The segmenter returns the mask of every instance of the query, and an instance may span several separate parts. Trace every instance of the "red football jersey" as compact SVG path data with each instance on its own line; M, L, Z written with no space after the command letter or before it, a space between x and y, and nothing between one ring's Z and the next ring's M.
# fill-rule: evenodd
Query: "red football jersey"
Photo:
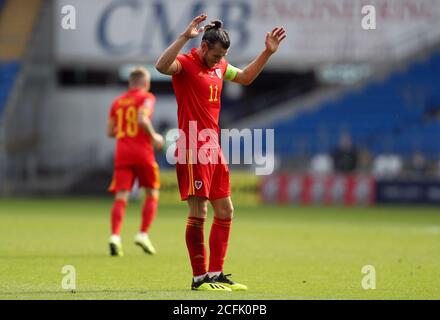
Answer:
M111 108L110 117L114 120L117 143L115 153L115 166L126 165L141 165L155 162L154 148L153 148L149 134L138 125L138 112L140 108L144 107L148 109L149 118L151 119L154 111L155 99L154 95L142 89L131 89L115 100Z
M178 126L186 135L186 147L189 148L189 125L190 121L197 121L197 134L204 129L212 129L219 135L220 131L218 122L221 104L220 100L223 84L223 77L229 64L224 58L212 68L207 67L200 58L194 47L190 53L179 55L177 58L182 67L181 71L177 74L173 75L172 80L178 107ZM206 142L194 141L198 136L193 137L191 146L195 146L198 148Z

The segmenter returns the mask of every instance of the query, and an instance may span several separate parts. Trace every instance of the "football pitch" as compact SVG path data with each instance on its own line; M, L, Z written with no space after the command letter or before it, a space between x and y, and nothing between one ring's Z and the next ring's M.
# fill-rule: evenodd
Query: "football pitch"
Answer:
M151 231L151 238L158 251L157 256L148 256L132 243L140 221L141 202L131 202L128 207L122 234L125 256L121 258L108 256L109 218L112 198L5 199L0 200L0 299L258 299L440 299L440 212L438 208L414 207L346 208L322 208L284 207L236 204L235 218L224 272L234 274L232 278L249 286L249 292L207 293L190 291L191 273L184 239L187 209L184 203L174 202L160 203L157 218ZM64 290L61 285L64 275L61 268L66 265L74 266L76 273L76 292ZM361 271L366 264L375 268L376 289L365 290L362 286L363 277L372 275ZM205 229L205 241L209 238L210 212Z

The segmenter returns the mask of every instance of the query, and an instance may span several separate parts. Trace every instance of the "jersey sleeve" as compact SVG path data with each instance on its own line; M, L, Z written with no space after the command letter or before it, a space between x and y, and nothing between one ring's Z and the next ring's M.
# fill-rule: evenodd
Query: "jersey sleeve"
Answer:
M154 95L150 94L148 95L147 95L143 102L141 106L141 108L145 108L149 117L153 114L156 100L156 98Z
M178 63L179 63L181 68L178 74L181 74L188 70L189 64L189 59L187 55L185 54L179 54L176 59Z

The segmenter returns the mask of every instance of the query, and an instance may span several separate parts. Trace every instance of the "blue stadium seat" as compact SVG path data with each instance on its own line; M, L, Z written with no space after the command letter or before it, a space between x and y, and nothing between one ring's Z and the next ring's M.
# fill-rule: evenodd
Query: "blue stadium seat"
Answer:
M277 139L276 152L282 156L296 156L305 151L309 153L321 152L325 149L332 149L337 145L340 132L350 132L355 145L368 147L375 154L387 151L397 152L405 156L409 156L415 151L419 150L430 156L436 157L440 156L440 122L426 122L424 116L426 109L432 105L437 104L440 87L440 54L435 54L429 59L415 63L404 70L399 71L384 80L373 82L360 91L353 91L335 101L325 102L318 108L311 111L305 111L289 119L285 119L273 125Z
M0 118L3 112L10 92L12 88L17 74L19 70L19 63L14 61L12 62L0 62Z

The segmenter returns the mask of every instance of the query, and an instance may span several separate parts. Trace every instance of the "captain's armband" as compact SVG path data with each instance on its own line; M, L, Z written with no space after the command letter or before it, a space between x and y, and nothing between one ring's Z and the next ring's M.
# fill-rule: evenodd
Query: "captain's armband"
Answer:
M236 77L238 73L239 69L229 64L224 75L224 79L229 81L233 81Z

